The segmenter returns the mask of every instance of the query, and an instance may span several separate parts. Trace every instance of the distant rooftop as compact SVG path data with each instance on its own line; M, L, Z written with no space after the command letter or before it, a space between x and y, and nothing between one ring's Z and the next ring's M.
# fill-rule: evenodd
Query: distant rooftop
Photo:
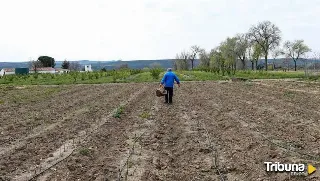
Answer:
M5 72L15 72L15 68L3 68Z
M55 68L49 67L40 67L42 68L38 68L35 70L40 71L55 71ZM34 68L33 68L31 69L30 70L30 71L34 71Z

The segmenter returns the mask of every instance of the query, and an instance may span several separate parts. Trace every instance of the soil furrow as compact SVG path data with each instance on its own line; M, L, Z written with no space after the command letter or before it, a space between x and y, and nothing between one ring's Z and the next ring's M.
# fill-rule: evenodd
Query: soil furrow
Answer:
M5 155L1 161L2 168L7 168L7 174L11 173L15 170L18 165L14 165L19 163L19 166L22 170L26 170L31 166L27 164L20 165L19 162L22 160L27 163L31 163L31 165L37 164L43 159L48 156L51 152L60 147L66 139L71 139L75 137L80 130L84 130L88 128L92 124L96 121L101 120L101 113L104 113L104 111L110 112L119 104L121 100L126 100L128 93L132 91L132 89L126 88L121 92L119 92L119 95L113 93L108 95L109 90L102 87L100 93L93 95L92 104L88 107L89 111L66 120L65 120L52 129L49 130L41 134L26 140L25 139L26 144L11 153ZM5 163L10 159L10 164Z
M103 176L104 178L107 175L112 174L107 177L114 177L117 175L116 171L111 171L105 174L106 170L102 168L97 170L96 167L87 170L84 168L90 168L90 165L99 165L103 168L105 162L109 163L108 164L108 169L112 168L111 164L115 162L110 162L110 159L117 159L120 155L120 153L126 149L125 146L126 144L125 139L127 138L126 133L126 129L128 125L131 120L127 120L124 116L121 115L121 119L110 117L108 119L105 123L101 125L97 132L91 135L82 143L80 148L76 149L72 155L63 162L56 166L57 170L53 168L55 171L49 170L45 175L48 180L56 179L60 180L63 178L68 178L68 180L74 180L79 179L79 172L82 173L81 178L91 179ZM135 96L127 100L127 102L124 106L125 111L128 107L133 108L136 106L136 102L143 98L146 91L144 87L136 87L139 89L137 90L131 88L130 94L136 92ZM91 155L82 155L80 151L84 149L88 150ZM59 172L64 172L66 169L70 171L67 176ZM79 168L80 164L84 170L80 169L75 170L74 168ZM117 165L112 166L117 170ZM126 111L122 114L127 114Z

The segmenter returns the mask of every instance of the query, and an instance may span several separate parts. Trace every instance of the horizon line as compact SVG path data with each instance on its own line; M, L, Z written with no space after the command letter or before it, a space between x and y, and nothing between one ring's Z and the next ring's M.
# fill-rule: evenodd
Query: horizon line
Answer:
M171 59L167 58L169 59L162 58L164 59L140 59L124 60L89 60L85 59L79 60L66 60L69 61L73 62L76 61L94 61L109 62L125 61L146 61L153 60L151 61L158 60L175 60L175 58L169 58ZM0 63L20 63L29 62L31 61L0 61ZM57 62L62 62L65 60L54 60ZM196 60L198 60L197 58Z

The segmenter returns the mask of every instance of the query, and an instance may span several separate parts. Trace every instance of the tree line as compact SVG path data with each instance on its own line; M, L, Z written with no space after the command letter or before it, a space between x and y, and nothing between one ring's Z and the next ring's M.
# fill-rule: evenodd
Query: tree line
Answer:
M229 74L234 74L236 70L244 70L247 66L247 62L251 64L251 69L255 70L264 68L267 72L268 68L268 59L271 55L275 59L281 56L292 59L294 62L295 72L297 69L297 61L312 50L305 44L304 40L285 41L282 47L280 47L282 39L281 31L276 25L269 21L263 21L253 26L245 33L240 33L233 37L229 37L220 43L220 45L208 51L205 50L196 45L192 46L189 50L177 54L173 66L174 69L179 70L195 69L194 61L198 56L200 63L196 69L201 69L213 71L217 73L222 73L222 75ZM258 60L263 57L264 59L264 66L258 65ZM237 66L237 62L241 62L238 68Z

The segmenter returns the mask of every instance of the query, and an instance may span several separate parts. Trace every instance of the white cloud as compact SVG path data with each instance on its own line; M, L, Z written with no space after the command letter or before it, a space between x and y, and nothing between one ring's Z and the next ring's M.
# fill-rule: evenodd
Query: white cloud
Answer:
M36 57L40 55L47 55L52 56L58 60L68 59L72 60L83 59L109 60L116 59L145 59L174 58L176 53L195 44L210 50L216 46L228 36L232 36L237 33L246 32L252 25L264 20L269 20L277 24L282 31L284 39L303 39L314 49L320 47L316 37L320 29L320 24L317 20L320 7L320 0L298 0L294 1L288 0L214 0L129 0L27 0L0 0L0 20L1 24L0 33L0 61L25 61L32 57Z

